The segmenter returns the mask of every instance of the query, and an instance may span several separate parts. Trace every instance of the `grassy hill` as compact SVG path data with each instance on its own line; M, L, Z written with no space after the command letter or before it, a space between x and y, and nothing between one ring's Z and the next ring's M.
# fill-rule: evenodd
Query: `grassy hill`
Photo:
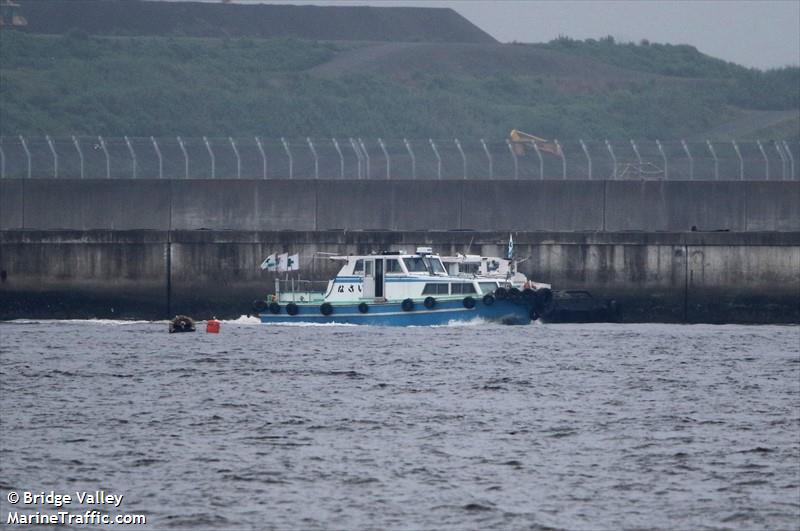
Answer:
M441 138L457 136L501 138L513 127L545 136L563 138L675 138L692 136L744 117L752 110L795 110L800 108L800 69L751 70L703 55L687 46L617 44L612 41L575 41L563 39L540 45L437 43L390 43L241 38L202 38L167 36L90 36L76 29L62 36L0 31L0 134L75 134L147 136L151 135L303 137L339 136ZM798 139L800 132L791 126L769 129L782 137Z

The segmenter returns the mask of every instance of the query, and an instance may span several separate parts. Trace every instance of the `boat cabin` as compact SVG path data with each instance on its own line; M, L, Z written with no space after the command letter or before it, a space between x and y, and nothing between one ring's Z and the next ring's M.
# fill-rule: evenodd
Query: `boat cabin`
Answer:
M367 302L400 301L407 299L423 299L431 295L437 299L446 297L461 298L468 296L475 298L481 297L486 293L492 293L499 285L497 281L491 279L479 280L450 275L438 255L433 254L430 248L421 247L414 253L399 251L385 252L378 254L343 256L334 256L330 259L345 261L336 277L329 281L326 292L320 297L304 296L304 300L317 300L322 299L327 302L338 303L366 301ZM287 293L279 295L279 300L295 300Z

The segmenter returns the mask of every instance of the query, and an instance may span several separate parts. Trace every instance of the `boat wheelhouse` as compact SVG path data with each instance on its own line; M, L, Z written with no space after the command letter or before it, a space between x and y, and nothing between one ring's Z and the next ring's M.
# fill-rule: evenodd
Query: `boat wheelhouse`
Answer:
M323 290L315 291L302 281L296 283L297 290L281 290L277 281L275 293L266 299L255 301L254 308L263 323L303 322L390 325L432 325L480 318L508 323L528 323L537 316L532 301L508 297L507 282L496 278L471 278L450 274L439 256L434 254L431 248L417 248L416 253L388 252L377 254L329 257L343 263L337 275L329 281Z

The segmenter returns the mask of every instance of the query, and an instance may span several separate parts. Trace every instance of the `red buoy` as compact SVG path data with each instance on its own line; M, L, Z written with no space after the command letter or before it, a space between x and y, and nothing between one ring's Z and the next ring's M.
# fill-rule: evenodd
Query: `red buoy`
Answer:
M209 333L219 333L221 323L214 317L212 317L212 319L207 321L206 332Z

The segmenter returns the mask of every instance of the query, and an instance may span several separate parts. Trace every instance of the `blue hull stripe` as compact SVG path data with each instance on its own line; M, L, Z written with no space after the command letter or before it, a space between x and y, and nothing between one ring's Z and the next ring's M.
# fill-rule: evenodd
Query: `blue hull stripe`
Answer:
M320 314L320 304L297 304L299 311L297 315L291 316L285 313L285 307L281 307L281 314L264 313L259 316L262 322L266 324L293 323L328 323L409 326L416 325L421 326L447 324L452 321L464 321L480 318L493 321L524 324L531 323L527 307L506 301L497 301L491 306L485 305L478 299L474 308L468 309L463 306L462 299L438 301L436 307L428 309L423 306L422 301L415 301L415 308L410 311L403 311L399 302L369 304L369 312L363 313L358 312L358 304L333 304L333 313L327 316Z

